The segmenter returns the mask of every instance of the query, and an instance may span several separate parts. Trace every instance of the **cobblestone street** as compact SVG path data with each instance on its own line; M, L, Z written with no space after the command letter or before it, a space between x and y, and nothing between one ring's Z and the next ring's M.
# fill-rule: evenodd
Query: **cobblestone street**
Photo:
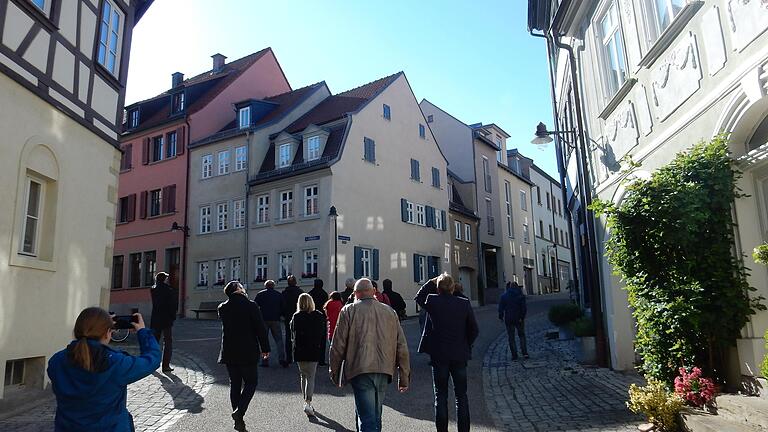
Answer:
M605 369L580 366L576 360L576 341L545 340L545 332L553 330L544 313L539 313L526 320L526 330L530 360L512 361L505 331L499 336L486 353L483 365L483 378L487 408L497 426L503 430L516 432L535 431L627 432L636 431L641 419L629 412L625 405L629 384L641 382L641 378L633 374L622 374Z

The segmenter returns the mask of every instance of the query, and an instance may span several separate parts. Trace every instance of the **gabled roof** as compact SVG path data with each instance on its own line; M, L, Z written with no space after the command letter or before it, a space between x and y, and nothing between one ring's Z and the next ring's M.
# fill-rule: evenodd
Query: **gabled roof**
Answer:
M219 71L210 70L185 80L178 86L168 90L152 98L137 102L125 107L128 112L139 107L140 121L138 127L128 130L124 130L124 134L131 134L177 120L195 112L204 107L232 83L246 70L267 53L271 52L271 48L266 48L257 52L225 64L223 68ZM171 116L171 107L172 97L184 88L185 93L185 111Z

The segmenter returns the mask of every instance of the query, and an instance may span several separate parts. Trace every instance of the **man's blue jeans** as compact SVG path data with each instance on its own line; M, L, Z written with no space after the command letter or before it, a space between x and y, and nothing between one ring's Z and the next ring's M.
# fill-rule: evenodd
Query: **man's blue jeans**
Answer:
M382 408L386 387L390 379L389 375L380 373L366 373L354 377L350 380L353 389L356 409L357 420L356 424L358 432L380 432L382 429Z
M458 432L468 432L470 429L470 416L467 393L467 363L463 361L437 361L432 359L432 369L435 400L435 422L437 432L448 432L448 384L449 376L452 379L456 401Z

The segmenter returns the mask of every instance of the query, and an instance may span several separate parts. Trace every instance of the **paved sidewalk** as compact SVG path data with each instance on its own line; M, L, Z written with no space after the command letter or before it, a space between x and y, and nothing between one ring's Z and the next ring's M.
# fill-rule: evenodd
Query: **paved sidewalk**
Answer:
M545 340L545 333L553 328L543 313L539 313L526 320L530 360L512 361L508 345L506 332L502 332L486 353L483 366L483 379L487 408L499 430L520 432L533 431L631 432L636 430L642 419L633 415L626 407L627 393L630 383L641 383L641 378L634 374L623 374L606 369L580 366L575 359L576 341Z
M174 351L172 365L175 370L170 373L157 372L139 381L128 386L127 407L133 416L137 431L150 432L166 431L187 413L199 413L202 409L202 403L214 380L205 363L196 357L179 351ZM55 413L55 401L52 396L49 400L19 415L0 421L0 432L36 432L53 430L53 420ZM125 347L128 352L136 352L136 347Z

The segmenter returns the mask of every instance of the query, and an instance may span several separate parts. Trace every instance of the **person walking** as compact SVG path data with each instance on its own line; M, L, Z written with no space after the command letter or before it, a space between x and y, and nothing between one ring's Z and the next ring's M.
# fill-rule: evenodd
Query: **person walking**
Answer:
M326 319L322 312L316 310L313 298L308 294L302 293L299 297L296 311L290 323L294 351L293 356L297 363L300 375L300 384L304 401L304 412L309 417L314 417L315 413L312 401L314 391L316 371L319 362L323 360L326 340Z
M385 294L379 291L378 287L378 283L376 281L372 281L372 284L374 288L374 296L378 301L387 305L391 307L391 303L389 297Z
M521 287L515 282L508 282L506 291L502 295L499 302L498 311L499 319L505 323L512 360L518 360L515 337L515 330L520 340L521 351L524 359L529 358L524 327L524 323L527 310L526 299L522 292Z
M275 289L275 282L272 280L267 280L264 284L265 288L257 293L255 297L255 301L259 306L268 332L272 337L278 354L279 364L285 368L288 367L284 345L281 320L282 312L282 294ZM261 363L262 367L269 367L269 359L263 359Z
M470 413L467 392L467 363L471 356L472 345L480 332L470 302L466 299L454 296L454 283L452 277L444 273L423 285L415 297L416 303L427 312L431 325L426 327L420 341L418 352L429 354L431 359L435 405L435 425L438 432L448 432L448 380L452 380L454 389L458 432L468 432L470 428ZM439 294L429 294L433 291L431 284L435 284Z
M298 298L304 291L297 286L297 279L292 275L287 276L287 283L288 285L281 294L281 307L284 320L285 330L285 347L286 363L284 367L293 362L293 352L290 329L290 321L296 309Z
M463 285L459 283L455 283L454 286L454 290L453 294L454 296L463 298L468 300L468 298L464 292L464 290Z
M170 372L174 370L170 365L172 353L172 327L177 315L179 295L178 290L167 283L169 274L164 272L158 272L155 276L155 283L150 289L152 303L152 307L150 327L159 344L162 336L163 342L162 372Z
M328 300L328 294L323 288L324 284L321 279L315 279L313 285L313 289L309 291L309 294L312 298L316 306L316 310L322 314L325 320L327 318L324 311L322 307ZM324 343L322 348L323 350L319 366L327 366L326 357L326 344Z
M327 318L327 327L328 341L332 343L333 336L341 309L344 305L341 300L341 294L338 292L333 292L323 307Z
M341 301L345 304L350 303L350 297L354 301L353 289L355 283L355 279L351 278L347 278L345 282L345 290L341 294Z
M425 329L429 323L429 320L427 312L424 308L417 304L419 307L418 313L418 317L421 333L422 334L424 333ZM423 285L421 289L426 288L428 290L427 294L438 294L436 283L436 278L432 278Z
M49 360L47 371L56 400L54 427L56 432L84 431L128 432L134 430L133 418L126 408L127 386L149 375L159 367L161 362L161 351L158 343L150 330L146 329L142 316L136 312L132 326L136 333L140 351L140 356L134 356L108 347L114 323L108 312L98 307L90 307L83 310L76 319L73 333L75 339L64 349L54 354Z
M218 314L222 324L222 340L218 363L226 365L230 381L230 399L235 430L242 431L246 430L244 417L258 384L258 365L259 359L269 359L270 347L265 326L260 309L257 304L249 300L243 286L237 281L231 281L224 287L224 293L229 298L218 306Z
M341 310L331 346L330 365L329 372L331 380L340 387L348 381L352 385L355 402L358 429L362 432L380 432L382 428L382 408L387 385L397 374L399 392L404 392L408 390L410 375L409 353L405 337L396 314L393 309L375 300L373 287L370 279L362 278L355 283L354 294L357 300Z
M398 292L393 291L392 286L392 281L386 278L383 282L383 293L388 297L390 301L390 305L397 313L401 321L407 318L406 309L406 304L402 296Z

